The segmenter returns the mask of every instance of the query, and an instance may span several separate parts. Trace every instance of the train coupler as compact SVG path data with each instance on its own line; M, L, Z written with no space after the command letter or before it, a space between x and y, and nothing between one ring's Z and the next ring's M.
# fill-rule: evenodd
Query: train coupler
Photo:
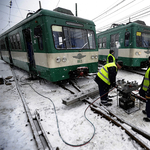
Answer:
M89 72L89 68L87 67L78 67L77 70L77 74L79 77L83 76L87 76Z

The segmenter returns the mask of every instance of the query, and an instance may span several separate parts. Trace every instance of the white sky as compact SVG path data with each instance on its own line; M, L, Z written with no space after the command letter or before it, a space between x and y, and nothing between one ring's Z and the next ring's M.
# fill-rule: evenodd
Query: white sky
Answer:
M68 9L70 9L75 15L75 3L77 3L78 7L78 17L79 17L95 21L97 31L98 30L105 26L106 26L110 27L112 23L127 23L129 19L129 16L132 16L134 14L138 15L138 10L142 13L146 13L146 17L137 18L133 18L131 17L131 21L138 20L142 20L146 22L146 24L150 26L150 0L87 0L41 0L41 4L43 9L47 9L52 10L56 8L57 7L62 7ZM0 0L0 34L14 25L20 21L24 19L29 11L27 10L32 10L29 12L35 11L39 9L39 0L12 0L12 7L11 9L8 7L10 3L10 0ZM93 20L93 19L99 16L99 14L101 18L96 18L99 20ZM126 20L119 21L124 18L126 18ZM139 10L144 10L146 11L141 11ZM148 8L149 6L149 9L145 9Z

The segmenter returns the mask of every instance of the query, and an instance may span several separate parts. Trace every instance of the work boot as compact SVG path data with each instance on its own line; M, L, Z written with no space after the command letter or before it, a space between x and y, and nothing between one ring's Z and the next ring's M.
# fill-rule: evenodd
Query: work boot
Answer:
M146 115L146 113L147 115L146 110L142 110L142 113Z
M150 122L150 118L146 117L142 119L146 122Z

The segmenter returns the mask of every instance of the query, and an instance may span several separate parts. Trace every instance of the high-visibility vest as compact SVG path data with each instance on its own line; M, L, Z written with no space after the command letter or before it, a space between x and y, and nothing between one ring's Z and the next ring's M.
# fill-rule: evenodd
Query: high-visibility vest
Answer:
M110 53L107 57L107 59L106 63L109 63L109 58L108 60L109 56L111 56L113 57L113 61L115 64L115 57L111 54Z
M103 65L103 69L102 67L97 74L99 78L105 82L106 84L110 85L111 84L109 79L108 72L108 68L111 67L115 66L116 68L116 73L117 71L117 67L115 63L113 62L111 63L109 63L104 66Z
M150 83L149 79L150 67L149 68L146 72L145 75L142 89L145 91L147 91L148 87L149 87Z

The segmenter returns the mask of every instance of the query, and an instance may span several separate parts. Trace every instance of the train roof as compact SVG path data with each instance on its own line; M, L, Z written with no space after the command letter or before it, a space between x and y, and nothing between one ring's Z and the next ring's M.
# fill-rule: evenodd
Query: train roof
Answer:
M61 12L56 9L53 11L44 9L40 9L38 10L34 13L28 13L26 18L9 29L0 35L1 36L2 36L9 33L10 32L15 29L19 27L28 22L29 22L34 19L38 17L39 16L48 16L52 17L61 18L72 21L74 23L80 23L92 25L96 26L95 25L93 21L78 17L74 16L73 15L73 14L66 13L66 11L63 11Z
M97 33L97 36L104 34L105 34L109 33L113 31L117 31L121 29L133 26L141 26L150 28L150 26L146 26L145 22L138 20L134 22L130 22L126 24L112 24L111 28L112 26L112 28L106 30L101 32Z

